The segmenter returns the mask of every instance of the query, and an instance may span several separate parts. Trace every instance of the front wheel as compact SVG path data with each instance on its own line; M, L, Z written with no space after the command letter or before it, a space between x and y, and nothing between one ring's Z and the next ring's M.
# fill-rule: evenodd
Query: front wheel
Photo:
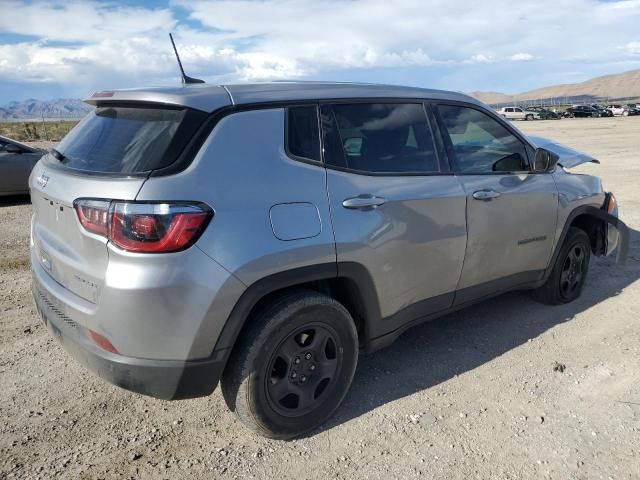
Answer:
M571 302L580 296L588 271L591 249L589 236L581 229L570 227L563 245L557 257L551 273L545 284L534 291L534 298L543 303L553 305L557 305Z
M526 121L530 121L534 119L533 115L526 115L525 119Z
M247 427L266 438L289 439L300 435L319 426L330 417L344 399L352 381L358 358L358 339L354 321L345 307L329 296L309 290L298 290L279 298L259 311L235 348L223 375L221 385L225 401Z

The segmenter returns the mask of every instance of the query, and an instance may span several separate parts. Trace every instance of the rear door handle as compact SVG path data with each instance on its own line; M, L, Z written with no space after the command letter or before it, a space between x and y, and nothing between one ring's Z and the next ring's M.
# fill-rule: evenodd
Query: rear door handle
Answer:
M382 205L386 202L385 198L372 195L359 195L359 196L346 199L342 202L343 207L349 209L367 209L376 208Z
M493 199L497 198L501 196L501 193L497 192L493 190L481 190L474 192L472 195L474 199L478 200L489 201Z

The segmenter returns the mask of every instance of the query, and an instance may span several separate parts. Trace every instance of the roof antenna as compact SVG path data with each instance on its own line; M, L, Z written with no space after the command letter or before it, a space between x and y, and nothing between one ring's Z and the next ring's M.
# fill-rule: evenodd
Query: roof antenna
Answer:
M181 72L182 80L182 84L190 84L205 83L203 80L191 77L185 74L176 46L173 37L170 32L169 35L176 57Z

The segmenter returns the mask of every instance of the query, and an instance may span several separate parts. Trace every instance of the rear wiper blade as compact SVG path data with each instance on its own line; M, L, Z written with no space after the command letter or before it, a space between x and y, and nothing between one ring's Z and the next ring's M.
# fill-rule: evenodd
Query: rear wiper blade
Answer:
M65 159L66 161L66 156L54 148L53 148L49 151L52 156L54 156L58 161L63 162Z

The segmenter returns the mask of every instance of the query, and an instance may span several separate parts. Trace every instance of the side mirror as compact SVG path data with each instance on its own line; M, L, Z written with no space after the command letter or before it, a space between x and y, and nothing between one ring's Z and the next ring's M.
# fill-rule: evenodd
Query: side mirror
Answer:
M552 171L555 167L559 159L558 155L550 151L543 148L537 148L535 152L534 159L533 172L545 172Z
M23 150L18 146L14 144L10 143L7 143L4 149L5 152L13 154L18 154L23 153Z
M359 155L361 151L362 143L362 138L358 137L351 137L345 139L343 145L344 151L349 155Z

